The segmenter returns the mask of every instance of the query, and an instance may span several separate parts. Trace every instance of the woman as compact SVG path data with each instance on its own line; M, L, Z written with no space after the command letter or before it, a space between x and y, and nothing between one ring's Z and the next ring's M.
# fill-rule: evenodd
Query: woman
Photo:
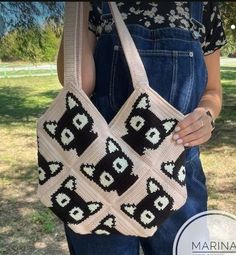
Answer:
M146 255L171 255L175 235L184 222L197 213L207 210L207 193L205 178L200 159L199 145L209 141L214 127L214 121L221 111L222 99L222 91L220 79L220 49L226 42L217 4L213 2L138 2L117 2L117 5L138 49L146 70L150 85L154 89L163 97L186 116L176 127L173 139L178 143L182 143L186 149L186 182L188 194L188 198L185 204L162 224L154 235L148 238L142 238L120 235L78 235L65 225L65 230L70 251L74 255L134 255L139 253L139 241ZM119 38L116 34L115 25L107 2L90 2L90 9L89 16L85 16L85 20L89 19L88 28L83 37L85 41L83 71L83 89L89 96L98 109L109 123L133 90L129 70L123 54ZM61 44L58 56L58 73L61 84L63 85L63 44Z

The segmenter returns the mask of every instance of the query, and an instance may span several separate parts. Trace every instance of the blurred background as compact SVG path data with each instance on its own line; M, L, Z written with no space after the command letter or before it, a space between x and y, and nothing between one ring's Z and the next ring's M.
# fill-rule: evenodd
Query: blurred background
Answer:
M56 70L56 60L63 29L64 2L0 2L0 255L29 255L33 254L48 255L63 255L68 254L68 250L62 224L51 212L40 203L36 195L38 179L36 152L36 120L48 107L61 89ZM228 42L221 50L221 77L223 89L223 108L220 116L216 122L216 129L211 139L208 143L201 146L203 167L207 178L207 184L209 195L209 209L217 209L236 214L236 205L235 201L236 191L236 71L236 3L221 1L219 6L223 23Z

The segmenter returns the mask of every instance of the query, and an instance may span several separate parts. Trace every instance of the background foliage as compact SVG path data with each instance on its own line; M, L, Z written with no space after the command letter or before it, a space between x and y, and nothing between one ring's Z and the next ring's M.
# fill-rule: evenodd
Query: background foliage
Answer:
M63 29L64 2L0 2L0 36L0 58L4 61L11 61L20 60L34 62L51 61L55 60Z
M64 2L14 2L0 2L0 59L7 61L20 60L34 62L49 61L53 61L55 60L63 29ZM236 2L219 1L218 2L223 23L228 43L222 49L221 53L226 56L236 51L236 29L231 29L231 25L236 24Z
M223 22L227 40L228 42L222 49L222 55L228 56L231 53L236 52L236 28L235 29L231 29L231 25L235 25L236 26L236 2L221 1L220 3L219 1L219 6L222 20Z

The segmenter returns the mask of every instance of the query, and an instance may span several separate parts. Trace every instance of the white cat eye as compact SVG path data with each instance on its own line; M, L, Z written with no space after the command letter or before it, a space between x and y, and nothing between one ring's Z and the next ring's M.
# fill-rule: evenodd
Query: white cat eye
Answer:
M183 182L185 180L186 174L185 167L183 166L182 165L178 173L178 177L179 181Z
M114 181L114 179L109 173L104 171L100 176L100 182L103 187L107 187L111 185Z
M142 117L138 116L135 116L131 118L130 123L130 124L134 130L135 129L137 131L141 129L144 125L145 121Z
M64 207L70 202L70 198L65 194L64 193L60 193L56 196L56 200L58 204L62 207Z
M61 134L61 140L64 145L68 145L74 138L74 137L73 133L68 129L67 128L63 129L63 130Z
M169 203L169 199L165 196L159 196L154 202L154 206L159 210L164 210L165 208Z
M118 173L122 173L128 166L128 164L127 160L123 157L121 158L119 157L113 161L113 167Z
M148 210L144 210L141 215L140 218L140 219L144 224L148 224L154 220L155 218L154 214L150 211Z
M153 144L155 145L156 144L160 141L160 132L155 128L150 128L149 130L145 135L147 140L148 140Z
M73 119L73 123L77 129L81 130L88 122L88 119L86 115L84 114L80 114L78 113Z
M78 221L84 218L84 213L79 207L75 207L69 211L69 215L74 219L77 221Z

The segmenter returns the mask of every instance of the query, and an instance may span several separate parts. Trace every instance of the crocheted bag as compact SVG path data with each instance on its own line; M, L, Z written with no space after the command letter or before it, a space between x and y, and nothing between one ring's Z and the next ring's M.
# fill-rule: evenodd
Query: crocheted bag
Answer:
M115 2L109 2L110 7L129 68L131 74L134 90L117 114L109 124L106 121L82 89L81 69L82 55L83 15L84 2L66 2L64 37L64 63L65 81L64 86L46 111L37 121L37 129L39 181L37 194L43 204L51 210L76 233L85 234L103 234L120 233L124 235L147 237L153 235L161 223L185 203L187 195L185 180L184 153L184 146L176 144L171 137L176 124L183 119L184 115L167 102L155 91L150 87L145 69L134 42L123 20Z

